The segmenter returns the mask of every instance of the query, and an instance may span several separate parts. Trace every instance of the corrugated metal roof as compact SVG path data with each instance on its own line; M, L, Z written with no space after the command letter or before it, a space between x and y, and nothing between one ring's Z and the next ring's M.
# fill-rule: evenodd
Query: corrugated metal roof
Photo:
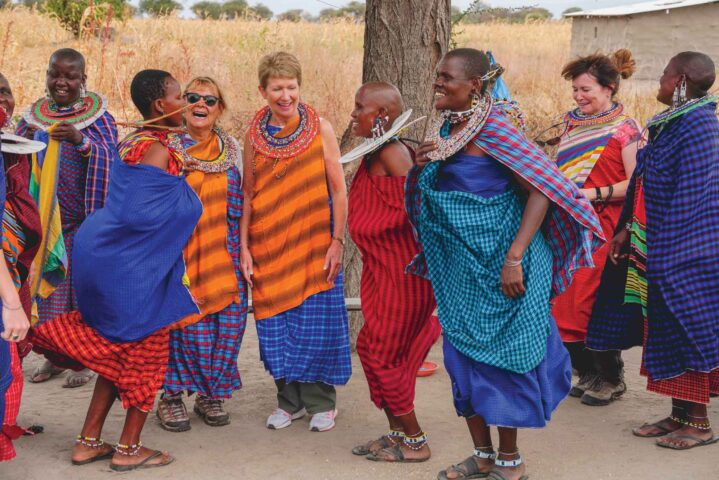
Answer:
M633 4L571 13L565 15L565 17L616 16L623 16L658 11L694 6L719 2L719 0L661 0L657 1L637 3Z

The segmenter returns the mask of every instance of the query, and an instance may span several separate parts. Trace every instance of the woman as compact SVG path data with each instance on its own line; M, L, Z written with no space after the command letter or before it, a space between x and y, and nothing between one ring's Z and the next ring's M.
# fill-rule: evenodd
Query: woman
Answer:
M244 277L252 289L253 304L262 360L276 382L278 393L278 408L267 418L267 428L282 429L307 413L311 415L310 430L320 432L333 429L337 415L335 385L345 385L351 374L347 313L345 307L341 272L347 209L346 189L339 157L339 148L332 126L305 103L300 102L301 66L292 54L276 52L262 58L258 67L259 90L268 105L255 114L246 136L244 150L244 209L241 221L241 264Z
M37 301L38 324L41 324L60 315L78 309L73 285L71 263L75 235L85 218L95 210L103 207L107 193L111 165L117 158L117 131L114 118L107 110L107 100L100 95L86 90L85 58L74 49L62 48L51 55L46 76L47 96L36 101L24 114L17 127L17 134L38 140L49 145L47 149L33 156L31 191L39 207L43 226L43 243L33 268L40 272L31 279L31 292ZM32 382L44 382L63 371L46 362L30 377ZM64 387L78 387L87 383L93 376L88 370L72 373L66 379Z
M596 54L578 58L563 67L562 76L572 82L573 99L578 107L565 115L557 156L558 168L574 183L594 206L606 238L611 238L617 225L628 183L636 164L637 143L641 136L638 124L626 115L623 105L615 100L621 79L629 78L634 71L635 63L629 50L619 50L611 56ZM593 254L595 268L583 268L575 273L572 283L566 291L554 299L552 314L556 321L563 341L570 354L573 368L578 372L579 380L570 392L570 396L581 397L582 403L590 405L608 405L627 390L623 378L623 365L619 351L590 351L585 349L587 330L607 256L608 247L604 246ZM596 317L594 321L601 322L602 317Z
M0 355L0 371L0 396L0 461L12 460L16 455L12 440L17 438L25 431L16 424L23 388L23 377L17 343L24 339L28 329L31 305L27 280L31 265L40 244L41 232L39 214L28 189L30 173L29 162L26 154L10 153L11 147L3 143L0 159L4 164L0 171L0 185L3 210L2 219L2 248L5 260L0 262L0 296L2 300L2 325L4 329L0 343L0 350L4 350L6 356ZM0 125L4 126L14 112L15 102L11 88L6 78L0 73ZM2 141L8 141L4 133Z
M72 464L81 465L112 457L110 468L117 471L164 466L174 461L168 453L145 448L140 440L141 431L165 375L169 352L169 326L200 311L182 280L186 269L181 253L201 214L202 206L197 196L182 176L181 138L170 130L182 126L184 103L179 83L166 71L144 70L135 75L131 85L132 99L145 120L145 127L129 135L119 146L122 161L114 164L107 206L94 213L84 222L76 236L77 252L73 264L79 311L60 316L37 327L32 338L34 348L63 366L71 368L87 367L99 374L85 422L72 453ZM101 435L106 417L118 396L127 412L119 443L113 447L103 442Z
M241 173L241 151L238 142L216 124L226 109L225 100L216 82L208 77L197 77L189 83L183 96L191 106L184 114L188 134L183 137L183 145L192 160L185 163L185 169L192 169L185 177L203 203L203 213L184 251L191 292L201 309L201 314L184 320L170 335L170 358L164 384L164 394L158 405L157 414L164 429L171 431L185 431L191 427L182 396L183 392L196 393L194 411L210 426L220 426L230 424L229 414L223 408L224 399L231 398L233 392L241 387L237 361L245 328L247 312L247 295L245 283L239 267L239 220L242 210Z
M719 205L719 121L716 116L717 98L708 94L715 81L715 64L707 55L697 52L682 52L671 59L661 78L657 100L671 107L650 120L648 144L637 153L637 168L632 178L621 219L622 228L613 239L609 248L610 259L617 264L630 251L625 301L641 304L644 318L644 349L641 372L647 377L647 390L673 398L671 414L662 420L641 426L632 432L638 437L658 437L657 445L678 450L684 450L713 443L719 439L712 430L707 411L711 396L719 394L719 334L717 327L716 306L719 299L719 265L716 261L716 246L719 242L719 227L716 215ZM630 333L626 322L616 322L609 331L618 332L616 337L605 340L621 344Z
M375 150L365 156L352 182L349 197L349 231L362 256L361 299L365 322L357 338L357 349L368 382L373 403L385 412L389 423L389 433L353 449L354 454L365 455L372 460L407 462L425 461L431 457L426 434L419 425L414 408L415 385L417 372L440 333L439 323L432 314L436 305L430 282L417 276L405 274L405 266L420 252L404 208L404 184L407 173L413 165L413 151L395 137L386 138L385 130L392 128L403 110L402 98L397 88L387 83L367 83L357 91L352 119L352 134L376 141Z
M457 414L465 418L475 445L473 456L439 473L438 479L480 478L516 480L526 478L524 465L517 446L517 428L542 428L570 389L571 366L550 313L550 295L560 293L567 286L576 267L592 265L592 253L603 239L595 212L576 187L564 177L547 157L513 126L504 106L496 106L487 92L488 83L503 71L497 66L491 68L486 54L475 49L459 49L448 52L439 64L435 84L435 107L442 112L429 137L418 149L417 168L410 172L407 189L411 220L416 226L424 253L412 262L411 272L427 275L432 282L444 335L445 367L450 375ZM490 433L491 424L499 428L499 449L495 453Z

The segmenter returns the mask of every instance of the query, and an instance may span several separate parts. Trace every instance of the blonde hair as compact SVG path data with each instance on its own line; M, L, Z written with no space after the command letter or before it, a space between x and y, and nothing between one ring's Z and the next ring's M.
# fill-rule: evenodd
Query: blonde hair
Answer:
M199 85L206 86L211 86L216 90L219 101L219 105L225 110L227 109L227 105L225 100L221 89L216 81L210 77L204 76L199 76L192 79L187 85L185 89L185 93L191 91L191 88Z
M277 78L296 79L300 86L302 82L302 72L299 60L292 54L280 51L274 52L264 56L260 61L258 68L258 78L261 86L265 89L270 78Z

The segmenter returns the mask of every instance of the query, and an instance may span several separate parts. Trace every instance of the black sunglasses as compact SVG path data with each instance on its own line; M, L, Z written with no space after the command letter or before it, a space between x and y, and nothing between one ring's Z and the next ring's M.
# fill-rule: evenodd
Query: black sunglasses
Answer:
M184 96L189 104L193 104L197 103L204 98L205 103L209 108L215 105L219 102L219 98L217 96L209 95L201 95L197 93L192 92L188 92L184 94Z
M539 147L554 146L558 145L561 141L561 139L568 130L568 122L564 121L563 122L552 125L539 133L535 138L534 141ZM548 139L544 140L539 139L544 133L561 126L563 126L561 133Z

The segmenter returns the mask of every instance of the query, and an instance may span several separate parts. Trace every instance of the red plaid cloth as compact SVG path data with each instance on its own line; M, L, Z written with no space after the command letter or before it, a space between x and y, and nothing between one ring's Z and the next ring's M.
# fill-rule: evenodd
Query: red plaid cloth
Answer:
M710 404L710 394L719 394L719 369L713 371L708 373L692 371L686 371L682 374L673 378L655 381L651 379L645 367L643 357L640 371L641 375L647 377L647 390L656 393L678 399L695 403L704 404ZM646 345L648 330L648 323L645 318L644 327L644 345Z
M87 368L108 379L116 386L124 408L134 407L145 412L152 410L157 392L161 387L166 371L169 354L169 328L164 328L137 342L113 343L103 337L95 330L83 322L80 312L75 311L60 316L33 329L31 341L35 351L44 355L56 366L78 370Z
M17 344L10 341L11 369L13 380L5 395L6 408L4 417L0 431L0 462L12 460L16 455L12 441L18 438L25 430L17 426L16 422L19 411L22 392L24 381L21 366L20 359L17 352Z

